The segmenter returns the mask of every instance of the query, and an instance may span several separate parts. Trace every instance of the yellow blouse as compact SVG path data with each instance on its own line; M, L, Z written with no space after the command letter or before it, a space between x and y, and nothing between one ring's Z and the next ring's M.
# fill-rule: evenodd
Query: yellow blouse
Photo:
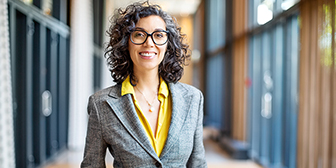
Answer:
M132 85L130 83L129 75L123 82L122 84L121 95L131 94L133 99L133 103L135 104L137 114L142 125L154 149L159 157L164 147L168 134L168 132L171 120L172 106L172 101L170 93L169 95L169 90L167 85L164 80L160 77L160 83L158 95L158 99L160 102L160 109L159 111L157 127L156 136L154 136L154 134L152 130L150 125L145 116L142 112L139 104L137 100L136 99L134 89Z

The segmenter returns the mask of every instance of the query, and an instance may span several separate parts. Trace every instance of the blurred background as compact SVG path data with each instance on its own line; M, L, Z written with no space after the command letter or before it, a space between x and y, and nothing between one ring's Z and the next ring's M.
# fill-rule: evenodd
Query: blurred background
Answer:
M336 31L336 18L335 1L331 0L169 0L153 0L149 3L157 4L176 18L191 47L192 57L181 81L199 88L205 96L204 121L204 140L209 168L213 164L213 158L225 158L238 163L244 162L243 167L302 168L336 168L336 162ZM109 20L117 8L124 8L134 0L0 0L0 167L4 168L63 167L78 167L83 153L88 118L86 108L88 97L96 91L114 84L110 75L104 59L104 49L108 40L105 32L110 25ZM57 164L60 158L68 164ZM107 158L110 167L112 158Z

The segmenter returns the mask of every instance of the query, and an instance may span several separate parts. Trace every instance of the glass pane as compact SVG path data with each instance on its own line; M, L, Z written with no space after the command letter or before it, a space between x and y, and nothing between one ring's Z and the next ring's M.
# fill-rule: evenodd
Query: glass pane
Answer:
M207 46L207 50L210 51L215 50L224 45L225 41L225 2L221 0L217 0L213 1L209 1L209 11L207 17L208 23L206 24L208 27L207 29L209 30L207 35L207 39L208 43Z
M273 14L274 4L275 0L263 0L257 7L257 23L260 25L262 25L268 22L273 19Z
M281 4L281 9L283 10L287 10L299 2L301 0L283 0L283 2Z
M216 128L221 128L222 126L222 116L223 106L222 108L223 93L222 89L223 89L222 85L223 67L223 57L220 55L208 59L210 60L207 63L207 69L206 73L207 83L206 90L207 96L207 100L205 101L206 105L206 109L207 115L205 119L205 123L212 126Z
M20 0L23 2L27 4L32 4L33 0Z
M42 10L44 14L48 15L52 15L52 9L53 1L51 0L43 0L42 3Z

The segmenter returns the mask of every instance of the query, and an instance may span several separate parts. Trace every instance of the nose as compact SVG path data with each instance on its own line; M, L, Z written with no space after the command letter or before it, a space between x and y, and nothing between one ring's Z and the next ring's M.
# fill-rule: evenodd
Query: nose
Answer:
M154 47L154 45L155 45L153 40L152 37L153 36L148 36L144 44L144 45L152 47Z

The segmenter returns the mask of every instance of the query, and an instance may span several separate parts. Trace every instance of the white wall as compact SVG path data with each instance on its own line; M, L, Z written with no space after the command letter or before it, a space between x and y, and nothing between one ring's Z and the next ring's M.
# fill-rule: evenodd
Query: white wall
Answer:
M13 121L12 93L11 78L11 66L10 62L9 41L9 32L8 17L7 0L1 0L0 3L0 47L0 167L5 168L15 168L14 142Z
M93 41L93 17L92 0L72 0L71 11L71 33L70 66L70 105L69 128L69 148L76 149L83 149L85 142L86 133L87 125L87 106L88 98L93 92Z

